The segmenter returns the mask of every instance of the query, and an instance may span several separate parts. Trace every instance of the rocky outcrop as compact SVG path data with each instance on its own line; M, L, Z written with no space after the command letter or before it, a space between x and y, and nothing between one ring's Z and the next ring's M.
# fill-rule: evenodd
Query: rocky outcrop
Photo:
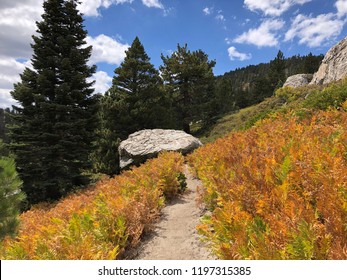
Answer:
M177 151L186 154L201 146L202 144L198 139L182 131L176 130L153 129L151 130L142 130L129 135L128 139L122 141L119 147L120 166L122 169L130 165L137 164L144 162L146 159L155 157L162 151Z
M304 86L308 84L309 84L313 77L313 74L298 74L296 75L295 75L288 77L283 87L292 87L294 88Z
M325 56L318 70L314 75L312 80L310 84L326 84L335 81L339 80L347 76L347 37L341 41L330 49Z

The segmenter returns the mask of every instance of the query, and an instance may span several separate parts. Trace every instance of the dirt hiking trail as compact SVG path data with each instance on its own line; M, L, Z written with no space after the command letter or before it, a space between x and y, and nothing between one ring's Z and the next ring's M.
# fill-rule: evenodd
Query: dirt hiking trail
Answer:
M139 249L135 259L141 260L207 260L216 259L209 252L205 245L199 239L196 227L199 223L199 220L203 214L203 210L199 208L196 202L197 192L197 186L201 184L199 180L193 177L186 165L184 173L185 173L187 185L187 190L183 195L174 200L163 209L159 222L154 227L154 232L146 237Z

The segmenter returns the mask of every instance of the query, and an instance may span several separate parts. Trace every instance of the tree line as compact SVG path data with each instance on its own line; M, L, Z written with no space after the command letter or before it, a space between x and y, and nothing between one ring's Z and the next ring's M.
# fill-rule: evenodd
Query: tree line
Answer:
M11 95L18 103L11 112L0 111L0 135L5 141L10 152L16 163L16 169L22 182L22 190L26 196L26 202L22 204L23 210L38 202L58 199L77 188L85 187L90 183L92 174L101 173L111 175L119 173L118 146L130 134L138 130L148 128L166 128L181 129L189 133L192 123L199 121L204 126L209 126L215 117L223 113L247 106L253 102L259 102L273 93L273 90L284 82L288 65L281 52L268 66L251 67L230 72L221 77L214 77L213 70L216 62L209 59L207 54L201 50L190 51L187 45L177 45L177 50L167 56L161 55L163 63L158 70L153 66L139 38L135 38L120 66L115 69L111 88L104 95L94 94L93 85L90 79L97 68L88 64L92 48L84 44L88 32L84 29L82 15L77 8L77 0L47 0L43 3L44 11L42 21L37 23L37 36L33 36L33 54L32 61L33 69L26 68L21 75L21 81L15 85ZM22 195L15 204L24 199ZM265 77L258 73L268 73Z
M317 71L324 56L322 55L314 55L310 53L304 56L296 55L285 59L283 52L279 50L277 56L268 63L263 63L256 65L251 65L243 68L239 68L233 71L228 72L221 76L215 77L215 90L214 97L217 103L218 113L222 115L227 112L247 107L258 103L262 101L266 98L272 96L276 89L281 87L289 76L302 73L312 74Z

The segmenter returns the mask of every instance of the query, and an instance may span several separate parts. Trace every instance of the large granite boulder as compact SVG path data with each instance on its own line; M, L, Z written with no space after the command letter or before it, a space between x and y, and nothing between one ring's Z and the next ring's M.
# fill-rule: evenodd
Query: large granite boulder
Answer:
M298 74L288 77L287 79L283 86L284 87L293 87L293 88L305 86L305 85L309 84L313 77L313 74Z
M330 49L325 56L318 70L315 74L310 84L327 84L333 81L339 80L347 76L347 37L341 41Z
M137 164L144 162L146 159L155 157L162 151L177 151L186 154L201 146L202 144L199 140L191 135L179 130L151 129L153 130L145 129L147 130L142 130L129 135L128 139L121 142L119 148L120 166L122 169L130 165Z

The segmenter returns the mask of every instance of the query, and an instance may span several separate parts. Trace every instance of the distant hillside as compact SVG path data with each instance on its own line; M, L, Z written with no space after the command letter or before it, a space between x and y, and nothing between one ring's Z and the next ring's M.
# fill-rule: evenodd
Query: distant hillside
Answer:
M339 109L347 98L347 78L324 86L322 85L310 85L299 88L280 88L270 97L266 98L263 102L225 114L214 122L215 123L198 136L203 143L211 142L228 134L229 132L234 131L243 130L251 127L258 121L265 118L270 115L280 112L286 112L292 110L298 114L304 114L311 110L325 110L329 108L334 108Z
M311 74L315 73L318 69L324 56L323 55L315 56L311 54L304 56L297 55L289 58L284 58L283 54L280 50L277 57L268 63L263 63L256 65L252 65L242 68L237 69L216 77L215 86L212 103L214 107L210 123L201 128L198 124L193 124L192 132L204 142L214 140L224 135L234 129L238 129L248 127L248 123L252 122L252 118L259 119L261 115L265 115L275 107L283 105L282 99L272 98L277 88L281 88L288 77L293 75L302 73Z
M239 109L256 104L273 95L273 91L284 83L286 78L292 75L304 73L308 73L312 74L317 71L321 62L324 57L323 55L316 56L311 54L311 53L305 56L296 55L289 58L284 58L283 54L279 50L279 55L273 60L268 63L263 63L256 65L252 65L242 68L237 68L236 70L228 72L221 76L216 77L216 96L220 98L222 103L226 104L222 111L230 111L233 109ZM223 101L223 97L229 99L227 102ZM284 73L277 73L282 71Z

